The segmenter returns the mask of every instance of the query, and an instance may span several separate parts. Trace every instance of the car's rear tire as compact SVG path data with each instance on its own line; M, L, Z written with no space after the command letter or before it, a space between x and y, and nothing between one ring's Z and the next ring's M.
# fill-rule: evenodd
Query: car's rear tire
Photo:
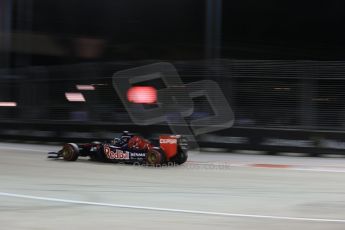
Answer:
M166 157L164 151L160 150L162 149L154 148L156 149L152 149L147 153L146 160L147 164L151 166L160 166L166 163Z
M63 159L66 161L76 161L78 159L79 153L79 149L77 145L73 143L68 143L63 146L62 153Z
M176 155L173 157L172 157L170 161L176 164L180 165L186 162L188 158L188 154L187 151L182 150L179 146L178 148L178 151Z

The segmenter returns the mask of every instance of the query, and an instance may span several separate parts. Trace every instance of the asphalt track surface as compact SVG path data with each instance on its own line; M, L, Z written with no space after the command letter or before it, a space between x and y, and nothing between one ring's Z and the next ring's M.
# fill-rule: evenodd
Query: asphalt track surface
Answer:
M203 152L191 152L189 161L184 166L158 168L98 163L83 159L73 162L46 159L46 152L58 149L52 146L0 143L0 229L65 229L218 229L262 229L345 230L345 158L319 158L251 155L247 154L234 154Z

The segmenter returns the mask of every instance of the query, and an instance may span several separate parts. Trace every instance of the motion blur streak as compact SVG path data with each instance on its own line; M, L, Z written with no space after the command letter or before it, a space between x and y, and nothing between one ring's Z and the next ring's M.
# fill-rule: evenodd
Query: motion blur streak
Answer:
M73 102L84 102L86 101L82 93L65 93L65 96L68 101Z
M88 90L92 91L96 89L95 88L93 85L76 85L76 88L79 90Z
M17 105L17 103L15 102L0 102L0 107L16 107Z

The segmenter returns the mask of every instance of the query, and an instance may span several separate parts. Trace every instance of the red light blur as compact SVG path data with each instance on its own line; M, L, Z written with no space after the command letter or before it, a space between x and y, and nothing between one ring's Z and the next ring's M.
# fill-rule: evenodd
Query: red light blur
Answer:
M152 104L156 103L157 99L157 91L154 87L148 86L134 86L129 89L127 93L127 98L129 102L141 104Z

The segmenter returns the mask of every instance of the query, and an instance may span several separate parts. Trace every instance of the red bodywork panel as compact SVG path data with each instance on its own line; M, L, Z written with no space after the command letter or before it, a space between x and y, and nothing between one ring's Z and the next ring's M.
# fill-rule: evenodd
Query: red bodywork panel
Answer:
M168 161L170 159L177 154L177 143L178 137L173 135L165 135L159 137L160 147L165 153ZM129 140L128 145L129 148L134 148L144 150L149 150L154 147L149 141L139 136L134 136Z
M128 143L128 147L130 148L134 148L138 149L147 150L151 148L152 148L152 147L151 143L147 140L143 139L144 138L137 136L135 136L131 138Z
M177 154L177 136L171 135L167 135L165 136L161 136L159 137L160 145L161 149L166 153L166 156L168 160Z
M144 139L144 138L137 136L135 136L131 138L128 142L128 147L131 148L146 150L148 150L153 147L151 143L147 140Z

